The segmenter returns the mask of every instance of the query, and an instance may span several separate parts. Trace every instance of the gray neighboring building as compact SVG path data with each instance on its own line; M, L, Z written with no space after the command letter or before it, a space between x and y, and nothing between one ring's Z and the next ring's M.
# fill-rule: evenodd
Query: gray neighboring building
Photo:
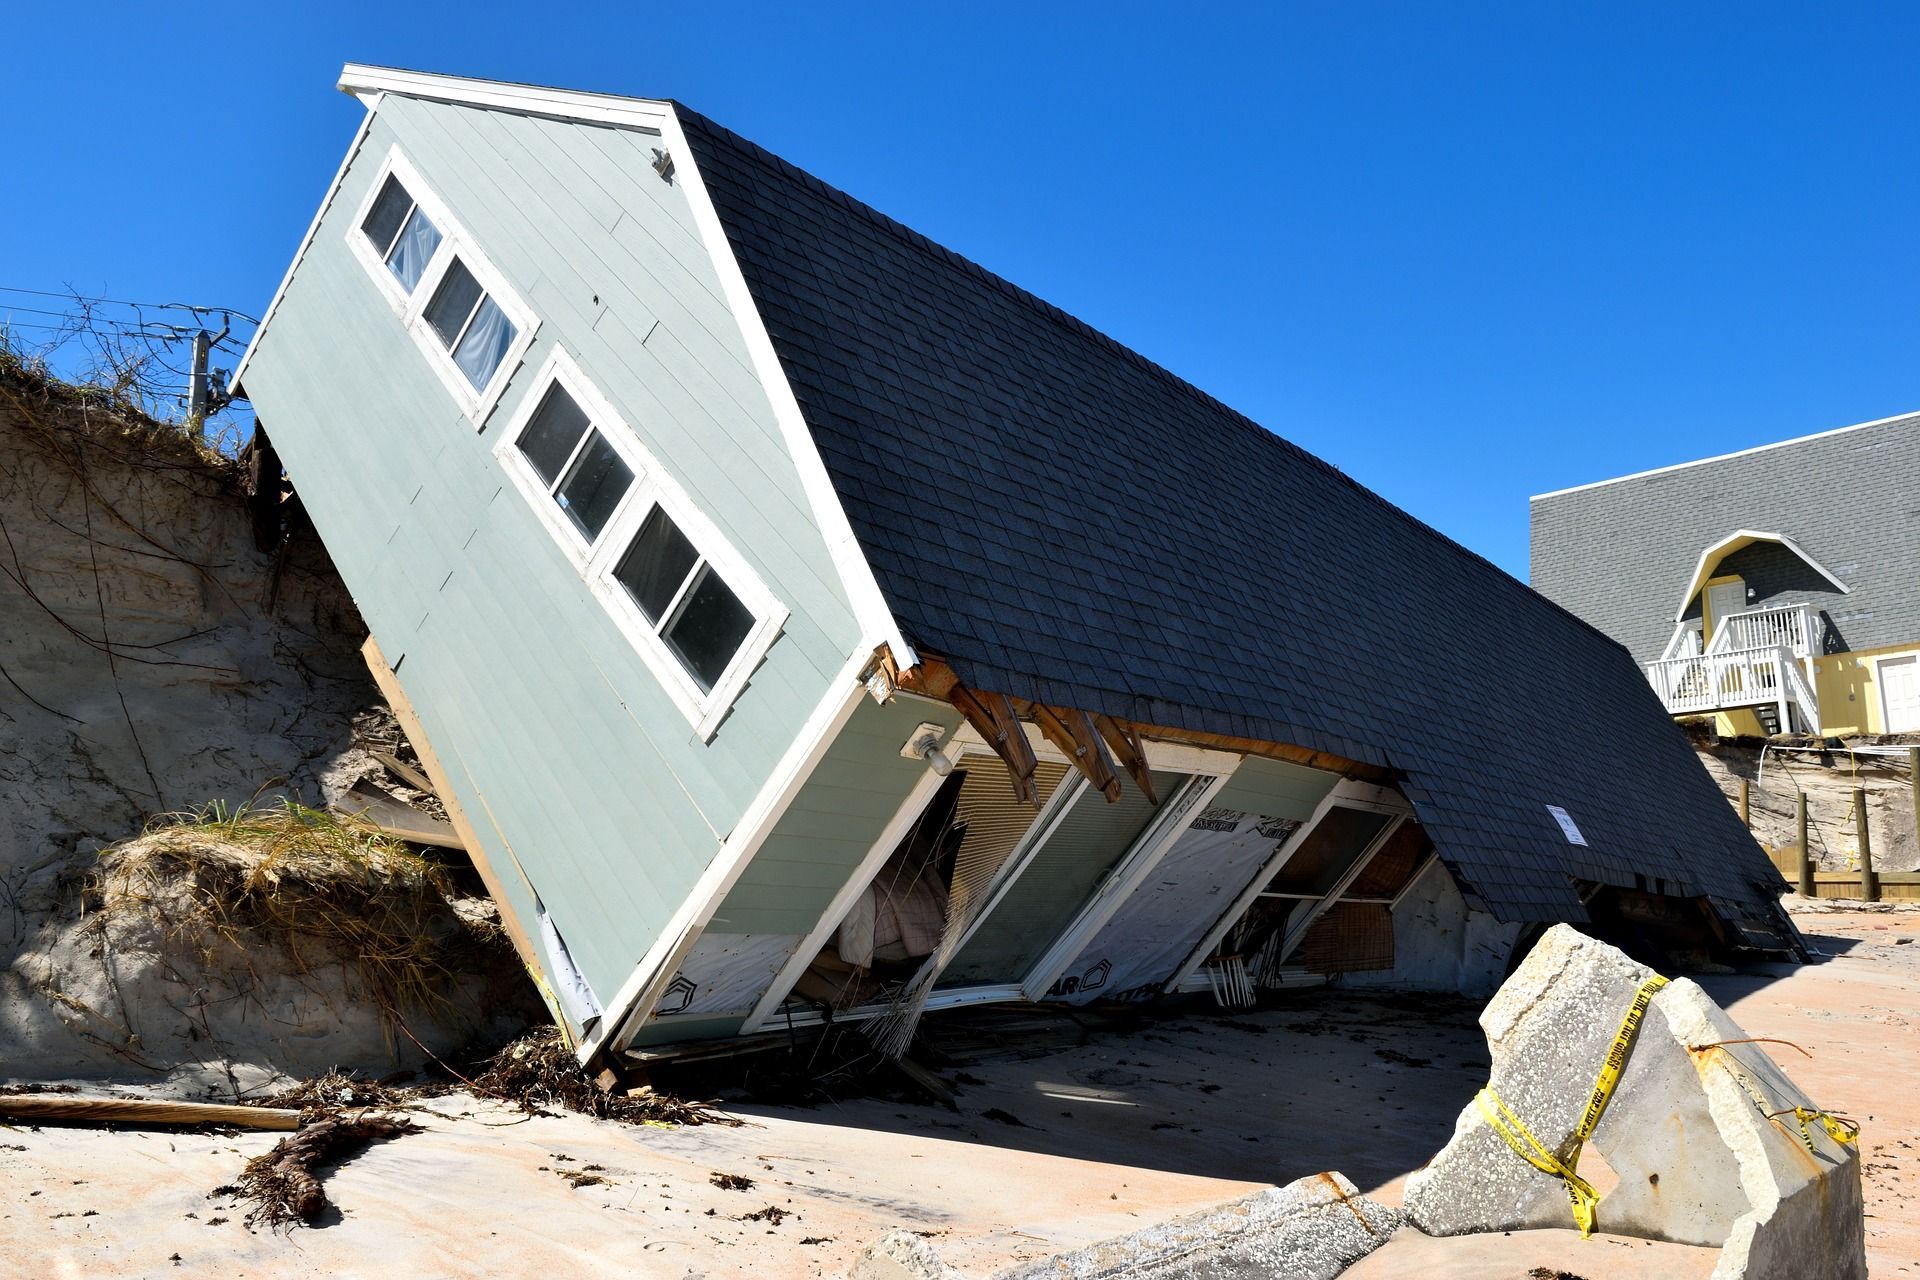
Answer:
M1544 494L1531 499L1531 586L1628 647L1675 716L1712 716L1722 732L1814 731L1833 735L1920 732L1920 415L1908 414Z

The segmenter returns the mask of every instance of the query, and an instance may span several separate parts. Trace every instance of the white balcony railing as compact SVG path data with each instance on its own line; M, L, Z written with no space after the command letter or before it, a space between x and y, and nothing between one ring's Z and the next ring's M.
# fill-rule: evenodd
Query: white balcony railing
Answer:
M1671 714L1689 714L1770 704L1778 708L1780 728L1791 728L1789 707L1799 706L1806 728L1813 729L1819 725L1817 700L1792 648L1784 644L1734 649L1717 649L1711 644L1705 654L1663 659L1647 665L1649 680Z
M1811 608L1805 605L1791 605L1736 613L1717 621L1712 640L1705 649L1708 654L1785 646L1797 659L1806 662L1819 655L1820 626Z

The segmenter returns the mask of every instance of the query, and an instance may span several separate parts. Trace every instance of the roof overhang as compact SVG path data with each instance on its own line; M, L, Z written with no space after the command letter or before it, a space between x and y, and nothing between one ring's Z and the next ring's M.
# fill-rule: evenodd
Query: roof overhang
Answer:
M354 63L344 65L337 87L371 107L382 93L632 128L660 134L672 110L669 103L658 100L429 73Z
M1850 588L1790 538L1781 533L1741 529L1710 545L1703 550L1680 600L1675 616L1676 623L1683 619L1689 604L1705 585L1720 562L1730 554L1760 542L1770 542L1784 547L1827 580L1841 593L1847 593Z

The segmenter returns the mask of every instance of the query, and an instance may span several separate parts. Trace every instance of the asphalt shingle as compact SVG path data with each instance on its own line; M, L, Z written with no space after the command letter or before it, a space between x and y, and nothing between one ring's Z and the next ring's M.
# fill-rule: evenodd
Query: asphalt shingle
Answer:
M1397 770L1440 854L1463 887L1504 920L1584 920L1575 877L1630 887L1660 879L1695 887L1753 935L1776 938L1779 875L1740 824L1621 646L1331 467L1084 324L682 107L688 140L758 307L771 319L774 345L881 589L912 644L943 657L973 686L1155 724L1293 744ZM1567 808L1590 845L1570 846L1546 806Z

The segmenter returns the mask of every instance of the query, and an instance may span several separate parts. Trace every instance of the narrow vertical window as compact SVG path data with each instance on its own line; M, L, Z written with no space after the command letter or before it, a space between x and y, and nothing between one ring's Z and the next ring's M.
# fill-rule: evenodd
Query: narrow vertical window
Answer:
M441 240L441 232L425 214L395 176L389 174L361 225L361 230L383 262L409 294L414 290Z
M634 473L603 434L592 426L587 414L558 381L553 382L516 442L516 448L563 512L590 544L597 538L634 479Z
M464 262L455 256L423 313L425 320L451 354L456 366L476 390L484 389L510 349L519 331L492 297L488 295Z
M702 691L710 691L723 676L755 625L754 615L659 506L655 506L613 574Z

